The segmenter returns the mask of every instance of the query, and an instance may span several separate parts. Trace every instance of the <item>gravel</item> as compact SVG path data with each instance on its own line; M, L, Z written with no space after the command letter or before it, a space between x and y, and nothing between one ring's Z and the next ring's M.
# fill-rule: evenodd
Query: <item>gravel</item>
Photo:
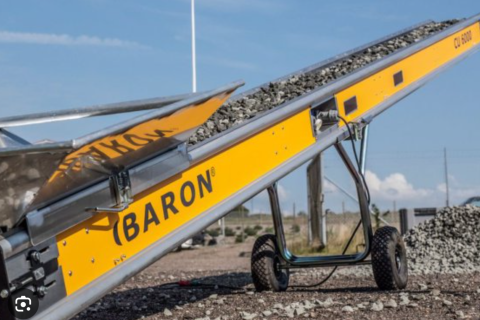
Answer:
M398 305L396 301L392 299L388 300L384 305L385 308L390 308L394 309L398 307Z
M466 205L468 206L446 208L440 211L435 218L428 221L407 232L404 238L407 248L407 254L409 261L409 271L414 274L451 273L449 274L471 273L476 271L480 271L480 208Z
M441 22L433 22L418 28L408 33L369 48L360 53L351 56L320 69L307 73L292 76L284 81L272 82L253 93L236 100L228 101L214 113L206 123L199 128L189 141L190 146L201 142L262 113L300 96L384 57L396 51L411 45L458 22L458 20L450 20Z
M339 269L338 277L334 277L320 288L304 289L290 289L285 292L257 292L253 295L245 294L253 289L250 273L250 257L240 257L239 253L252 249L253 239L248 238L246 243L229 246L203 247L199 249L171 253L119 287L76 317L75 320L132 320L136 319L155 320L167 319L210 320L238 320L255 315L255 319L364 319L373 320L396 319L423 319L427 320L450 319L480 319L480 273L466 274L446 274L410 275L407 289L399 291L384 291L378 290L371 274L364 274L363 270L365 266L359 266ZM213 283L239 287L238 290L208 287L181 288L164 286L171 278L191 280L195 279L205 283ZM302 270L292 270L291 284L312 284L316 279L312 273ZM374 304L378 307L382 303L384 308L379 311L371 310ZM173 316L164 316L165 309L170 310ZM421 284L426 284L427 290L418 290ZM397 308L391 307L390 299L397 303ZM444 300L451 301L451 305L444 304ZM190 302L191 296L195 296L195 302ZM438 295L429 294L434 290ZM343 273L350 269L353 273ZM399 304L404 300L408 304Z
M348 313L354 312L354 309L350 306L346 306L342 308L342 311Z
M382 302L380 301L376 301L378 302L374 302L371 307L371 310L374 311L378 312L383 310L384 306Z

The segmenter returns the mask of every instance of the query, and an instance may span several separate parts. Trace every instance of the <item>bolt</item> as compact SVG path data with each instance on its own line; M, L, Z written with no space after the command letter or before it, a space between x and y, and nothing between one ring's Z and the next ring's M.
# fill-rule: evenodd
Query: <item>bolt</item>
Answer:
M8 290L4 289L0 292L0 297L4 299L8 298L9 294Z
M65 239L63 242L64 247L65 246L66 246L67 243Z
M43 286L41 286L37 288L37 293L40 297L44 297L46 294L48 290L47 287Z
M32 260L36 262L40 262L40 253L37 251L35 251L31 253L30 256Z
M68 276L70 276L74 275L73 274L72 270L71 272L70 270L68 274L70 275Z
M86 231L86 234L89 234L89 229L87 227L85 231Z
M95 263L95 259L93 258L91 258L91 262L94 263Z

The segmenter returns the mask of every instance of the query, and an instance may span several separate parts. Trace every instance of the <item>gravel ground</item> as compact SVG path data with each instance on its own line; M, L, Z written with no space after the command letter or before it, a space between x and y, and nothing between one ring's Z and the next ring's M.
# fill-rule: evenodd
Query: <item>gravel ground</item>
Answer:
M430 220L414 229L410 230L405 237L405 241L408 247L409 268L415 273L425 274L436 273L460 273L476 271L480 272L480 208L469 206L446 208L437 214L436 218Z
M448 274L436 274L411 276L407 290L386 292L377 290L369 267L365 266L340 269L337 274L320 289L290 290L281 293L265 292L260 293L254 292L249 269L252 241L241 245L222 245L215 247L206 247L194 250L171 253L134 278L117 288L110 294L78 316L75 320L100 319L112 320L157 319L284 319L292 318L339 319L480 319L480 272L456 275ZM291 275L291 284L311 284L322 278L329 270L325 269L306 269L297 271ZM183 279L197 279L204 283L233 286L240 289L210 288L195 287L189 288L177 288L161 287L162 284L178 281Z
M321 69L316 70L309 73L293 76L286 80L269 84L258 91L241 99L228 102L221 107L189 140L190 145L196 144L275 107L300 96L371 63L444 29L458 22L458 20L449 20L441 22L433 22L396 38L369 48L361 53L352 56Z

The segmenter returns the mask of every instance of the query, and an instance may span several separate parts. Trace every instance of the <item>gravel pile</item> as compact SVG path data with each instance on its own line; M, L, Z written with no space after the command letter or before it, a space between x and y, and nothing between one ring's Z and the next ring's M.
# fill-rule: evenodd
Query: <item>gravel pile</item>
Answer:
M443 273L467 273L480 271L480 208L471 206L458 207L446 208L439 212L435 218L426 222L411 230L406 234L404 239L407 246L407 252L409 260L409 270L413 273L420 274Z
M458 20L450 20L442 22L433 22L393 39L371 47L358 54L353 55L320 69L307 73L293 76L286 80L269 84L252 94L226 103L203 125L197 131L195 135L190 138L189 144L194 145L245 121L252 118L261 113L271 109L341 77L384 57L398 50L406 47L446 28L458 22Z

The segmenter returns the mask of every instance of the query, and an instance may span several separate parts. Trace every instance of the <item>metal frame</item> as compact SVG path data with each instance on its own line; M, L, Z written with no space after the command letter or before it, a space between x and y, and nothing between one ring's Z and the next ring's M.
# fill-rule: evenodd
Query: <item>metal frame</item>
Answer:
M125 102L91 106L72 109L54 111L15 116L0 118L0 128L13 127L53 122L80 119L90 117L102 116L122 113L144 111L160 108L173 103L202 94L203 93L191 93L179 95L142 100L138 100Z
M268 188L268 191L273 219L278 248L280 255L283 260L281 267L286 269L295 268L303 268L325 266L333 266L350 265L360 263L369 255L373 234L370 217L370 209L368 204L366 187L361 176L364 172L359 172L355 165L351 161L346 151L340 141L334 145L337 151L355 182L359 201L361 218L365 242L365 251L358 254L305 257L300 257L295 255L288 250L286 242L282 219L282 215L279 198L277 190L277 183L275 183ZM366 137L362 136L362 150L366 150ZM360 170L364 170L364 156L360 165Z

